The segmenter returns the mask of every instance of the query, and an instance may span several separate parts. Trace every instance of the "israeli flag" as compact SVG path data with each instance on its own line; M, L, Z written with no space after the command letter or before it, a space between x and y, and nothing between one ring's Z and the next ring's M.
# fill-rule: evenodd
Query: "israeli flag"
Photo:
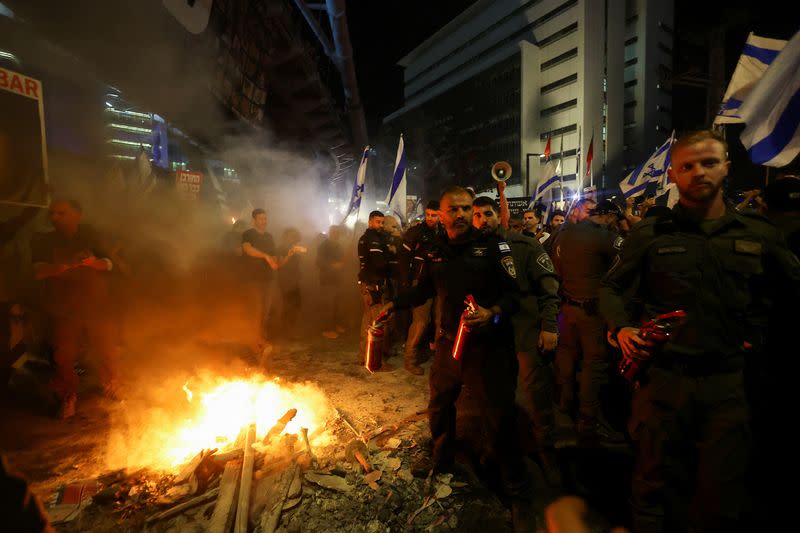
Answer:
M560 181L560 163L558 166L554 165L552 161L548 161L544 167L542 176L531 200L529 206L530 207L536 204L547 192L552 190Z
M406 158L404 152L404 141L401 133L398 147L392 183L386 202L392 213L399 217L402 225L406 223Z
M747 149L751 160L757 164L774 167L781 167L790 163L800 152L800 32L797 32L772 62L758 82L754 86L739 110L746 127L740 136L740 140Z
M618 184L625 198L635 197L644 193L649 183L661 181L666 176L671 160L671 147L675 140L673 132L669 139L651 155L646 162L640 165Z
M739 123L743 122L739 110L742 103L749 95L753 87L786 44L788 41L759 37L750 32L743 51L739 59L713 124Z
M364 187L367 168L367 164L370 147L366 146L363 152L360 164L358 168L352 192L349 206L344 218L346 219L353 212L359 210L364 191Z

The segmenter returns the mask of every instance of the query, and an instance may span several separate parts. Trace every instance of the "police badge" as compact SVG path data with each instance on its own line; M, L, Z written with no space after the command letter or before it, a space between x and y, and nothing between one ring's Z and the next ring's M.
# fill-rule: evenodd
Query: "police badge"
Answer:
M506 271L512 278L516 279L516 271L514 262L512 256L504 256L501 260L501 264Z

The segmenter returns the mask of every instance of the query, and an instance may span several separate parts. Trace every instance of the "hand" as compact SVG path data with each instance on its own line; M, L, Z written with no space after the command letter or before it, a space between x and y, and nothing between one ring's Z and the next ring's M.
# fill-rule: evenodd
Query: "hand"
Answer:
M647 341L639 336L639 328L627 327L622 327L617 334L616 339L623 354L626 358L639 359L648 359L651 354L644 349L656 345L651 341Z
M106 260L97 258L93 256L81 260L80 265L88 267L98 271L105 271L109 270L109 265Z
M558 333L544 331L540 331L538 339L538 345L539 349L545 352L550 352L555 350L557 346L558 340Z
M647 209L655 205L655 201L656 201L655 197L648 197L642 203L641 208Z
M475 312L472 316L465 318L465 323L468 327L472 328L481 327L486 325L492 321L494 314L491 310L478 306Z

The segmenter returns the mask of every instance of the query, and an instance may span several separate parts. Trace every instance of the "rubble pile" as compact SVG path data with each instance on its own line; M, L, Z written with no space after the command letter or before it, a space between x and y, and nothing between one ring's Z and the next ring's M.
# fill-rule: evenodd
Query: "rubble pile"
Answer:
M503 505L476 480L463 475L411 472L415 459L426 451L422 449L426 439L424 411L415 413L394 424L359 431L348 415L337 409L337 416L325 426L333 437L327 446L313 447L319 434L281 434L293 413L287 412L261 442L254 442L254 427L244 429L230 451L203 450L176 473L167 474L144 470L135 472L115 471L98 478L78 501L76 508L57 525L60 532L100 531L142 531L170 533L197 532L242 532L361 531L373 533L396 531L446 531L484 524L480 529L499 531L507 530L511 519Z

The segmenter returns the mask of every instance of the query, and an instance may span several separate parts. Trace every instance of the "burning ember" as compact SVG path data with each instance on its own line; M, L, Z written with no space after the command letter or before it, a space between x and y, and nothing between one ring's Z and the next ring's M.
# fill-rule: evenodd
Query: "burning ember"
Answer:
M286 426L283 433L299 435L302 427L312 434L323 426L331 411L327 399L320 390L309 384L282 384L278 378L270 380L263 376L235 379L200 379L185 382L182 387L176 387L176 392L183 390L170 407L149 407L142 413L126 412L128 429L112 436L112 448L109 459L114 466L158 468L164 470L174 470L205 449L217 448L220 452L231 449L240 433L252 424L256 425L256 442L261 443L262 439L287 411L296 408L297 414Z

